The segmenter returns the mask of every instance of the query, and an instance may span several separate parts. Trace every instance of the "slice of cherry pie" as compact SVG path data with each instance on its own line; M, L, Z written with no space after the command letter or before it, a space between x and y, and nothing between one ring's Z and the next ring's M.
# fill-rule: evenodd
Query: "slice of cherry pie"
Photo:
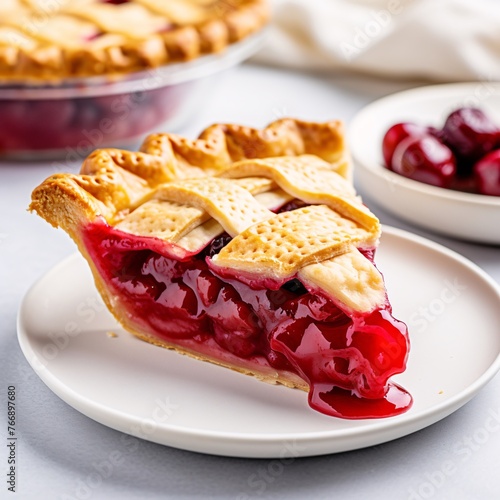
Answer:
M392 316L382 276L373 263L380 232L379 221L359 199L349 180L349 157L345 147L342 125L338 121L318 125L284 118L261 130L231 125L213 125L193 141L171 134L150 135L138 153L111 149L97 150L85 160L80 175L60 174L51 176L33 191L31 208L53 225L61 227L71 235L92 269L99 292L119 323L142 340L252 375L263 380L309 391L310 406L323 413L348 418L368 418L397 415L411 407L411 396L388 378L405 370L409 344L406 325Z

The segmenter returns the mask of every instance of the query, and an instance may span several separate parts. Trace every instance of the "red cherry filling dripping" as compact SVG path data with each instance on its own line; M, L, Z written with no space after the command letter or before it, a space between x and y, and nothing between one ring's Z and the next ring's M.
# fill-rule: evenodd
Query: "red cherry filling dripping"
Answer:
M388 388L384 397L380 399L374 399L360 398L350 391L334 386L332 389L331 385L319 386L314 386L314 390L310 393L309 398L310 406L320 412L345 418L355 419L366 418L378 418L390 415L397 415L407 410L411 406L412 400L411 396L406 390L394 383L389 383Z
M309 396L310 405L318 411L348 418L367 418L394 415L408 408L411 403L411 396L404 390L392 384L385 385L389 377L404 370L407 356L406 325L393 319L388 310L381 310L364 317L359 315L351 320L345 316L340 317L334 322L315 323L306 318L279 325L271 335L271 347L284 353L301 376L309 382L311 389Z
M408 409L412 398L387 383L387 377L403 371L408 349L406 327L392 318L389 309L376 312L368 316L350 319L328 298L309 293L298 280L291 280L278 290L269 290L254 282L251 287L235 279L223 279L212 272L204 260L218 251L229 241L227 234L216 238L204 252L186 261L178 261L160 254L162 242L153 238L138 237L118 231L102 222L89 225L84 234L87 249L118 300L144 331L159 339L176 342L180 345L223 361L229 356L235 356L244 361L297 373L310 384L309 404L320 412L346 418L368 418L396 415ZM367 258L373 257L370 251L366 251ZM399 402L395 401L395 394L399 394Z

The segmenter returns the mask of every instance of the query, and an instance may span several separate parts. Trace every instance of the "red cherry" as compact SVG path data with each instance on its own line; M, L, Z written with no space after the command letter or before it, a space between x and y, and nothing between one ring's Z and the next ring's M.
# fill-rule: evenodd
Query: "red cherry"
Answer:
M197 278L196 284L199 297L205 307L215 304L218 297L220 291L223 285L221 281L216 277L212 274L206 271L202 271Z
M477 189L480 194L495 196L500 196L500 148L489 153L475 164L473 170L475 181L476 179Z
M306 204L306 203L299 199L295 199L291 201L280 207L277 211L277 213L279 213L291 211L295 210L299 208L303 208Z
M441 187L449 187L456 173L456 162L452 151L433 136L427 135L401 144L396 150L393 159L393 170L399 174L414 180Z
M293 367L287 359L282 353L272 350L270 350L266 357L267 357L268 361L272 367L279 369L287 370L289 371L293 371Z
M215 238L206 249L206 253L210 258L217 254L231 241L232 237L227 233L225 232Z
M389 128L383 139L382 148L383 155L386 167L392 170L392 160L395 148L405 139L411 136L419 137L427 133L427 127L426 127L411 123L403 122L402 123L398 123Z
M433 136L441 142L444 142L444 134L442 129L439 129L433 126L429 126L428 128L427 126L427 132L428 134Z
M258 349L258 337L248 336L247 332L243 331L228 329L215 322L212 325L215 341L223 348L239 357L246 358L255 354Z
M450 114L446 120L442 132L444 142L454 151L457 156L458 164L458 173L461 175L470 175L472 170L473 162L477 160L495 148L500 138L500 130L496 124L480 109L476 108L460 108Z

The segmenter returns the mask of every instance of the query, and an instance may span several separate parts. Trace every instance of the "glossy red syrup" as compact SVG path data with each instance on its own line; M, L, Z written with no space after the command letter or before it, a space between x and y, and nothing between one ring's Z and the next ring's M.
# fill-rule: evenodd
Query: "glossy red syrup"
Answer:
M392 317L390 305L367 315L349 317L328 298L316 293L311 293L296 279L274 287L256 282L247 285L235 279L218 277L208 264L211 256L219 251L231 239L226 235L219 236L198 255L181 254L173 256L172 246L154 238L134 236L112 228L103 221L91 223L84 231L85 244L99 271L131 318L131 322L157 338L178 343L222 359L231 356L253 363L296 373L310 385L309 402L311 407L328 415L352 419L386 417L401 414L411 406L411 396L403 389L387 380L393 375L404 371L409 347L406 325ZM373 259L373 251L367 251L366 258Z

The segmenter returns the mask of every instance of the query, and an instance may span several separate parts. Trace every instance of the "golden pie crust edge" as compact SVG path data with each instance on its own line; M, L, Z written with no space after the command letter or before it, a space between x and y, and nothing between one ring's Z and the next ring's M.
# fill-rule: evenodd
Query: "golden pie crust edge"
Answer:
M79 225L101 216L112 225L118 222L129 209L163 183L188 177L201 177L221 173L232 163L247 159L313 154L334 165L336 171L345 178L351 178L351 160L345 144L344 125L339 120L320 123L284 118L273 122L263 129L257 129L234 124L215 124L205 129L197 139L192 140L175 134L163 133L153 134L147 137L138 151L134 152L110 148L96 150L84 160L79 174L61 173L50 176L33 191L29 210L37 213L55 227L60 227L72 235L78 231Z
M142 39L131 38L115 46L88 48L83 44L81 48L62 47L48 42L40 42L34 50L24 50L13 45L0 45L0 81L55 81L67 78L125 74L144 70L153 69L165 64L189 61L203 55L221 52L230 45L240 41L262 29L268 23L270 12L267 0L237 0L230 3L236 10L229 9L215 17L193 26L179 26L172 30Z

